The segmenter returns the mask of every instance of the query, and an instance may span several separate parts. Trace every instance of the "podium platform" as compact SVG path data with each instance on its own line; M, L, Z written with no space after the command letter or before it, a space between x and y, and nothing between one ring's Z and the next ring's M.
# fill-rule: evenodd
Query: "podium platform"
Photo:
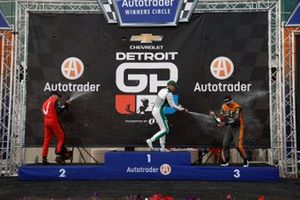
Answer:
M170 152L166 153L158 152L107 152L105 155L105 163L102 165L51 165L47 166L39 165L24 165L19 168L19 179L22 180L195 180L218 181L258 181L271 182L279 180L279 172L278 168L269 166L261 167L250 167L246 168L240 167L197 166L191 166L190 152Z

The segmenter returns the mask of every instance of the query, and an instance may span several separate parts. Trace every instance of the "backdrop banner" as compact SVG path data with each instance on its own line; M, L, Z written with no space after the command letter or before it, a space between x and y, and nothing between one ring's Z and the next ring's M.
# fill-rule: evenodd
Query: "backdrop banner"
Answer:
M187 108L192 113L177 112L170 108L165 109L171 131L167 136L167 146L176 147L217 147L221 145L224 132L208 114L211 109L219 114L224 96L231 95L235 101L241 105L245 120L245 141L247 147L266 148L270 146L269 109L268 34L268 15L264 11L254 13L220 13L194 14L189 23L180 24L176 27L144 28L123 28L106 23L103 15L85 14L40 14L30 13L29 19L27 95L26 130L26 146L43 146L43 117L41 109L42 104L48 97L51 90L58 90L62 92L64 100L72 99L70 109L60 116L66 139L67 146L83 145L92 147L103 146L146 146L145 140L153 135L159 129L151 114L156 94L164 87L170 79L178 81L179 88L174 96L176 102Z

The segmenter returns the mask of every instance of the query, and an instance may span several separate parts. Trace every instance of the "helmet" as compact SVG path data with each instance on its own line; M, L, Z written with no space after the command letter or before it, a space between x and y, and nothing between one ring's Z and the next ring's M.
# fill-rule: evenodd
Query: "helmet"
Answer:
M229 95L225 97L223 101L225 102L223 103L226 103L232 101L232 97Z
M58 97L62 97L62 94L58 91L51 91L50 95L52 96L53 95L57 95Z
M174 80L169 80L171 81L168 81L167 85L171 85L178 89L177 81L176 83Z

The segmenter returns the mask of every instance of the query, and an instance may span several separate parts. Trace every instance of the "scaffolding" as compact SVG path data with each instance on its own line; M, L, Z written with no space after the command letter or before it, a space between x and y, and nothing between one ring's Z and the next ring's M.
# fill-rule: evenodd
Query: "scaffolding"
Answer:
M297 155L297 142L296 121L296 117L295 84L295 65L296 43L296 35L300 35L300 27L287 27L283 29L283 69L284 83L283 87L285 96L284 119L285 127L284 134L285 156L284 160L287 173L285 177L297 177L298 172Z
M283 105L287 104L286 92L283 87L285 80L288 76L284 76L284 72L281 66L282 60L281 44L280 9L280 5L279 0L243 1L239 1L225 0L221 1L217 0L198 0L194 13L225 12L256 12L261 11L268 12L269 28L269 86L270 94L269 92L270 112L271 148L269 152L269 162L279 167L281 177L296 177L290 174L293 170L287 162L287 153L286 146L286 138L291 138L289 134L295 134L295 132L291 133L284 128L287 121L283 114L285 110ZM9 87L8 94L12 100L12 106L8 109L10 113L11 129L7 131L7 135L12 136L13 141L7 150L14 156L9 157L10 161L5 163L1 163L1 167L4 171L5 175L14 175L19 165L23 163L25 128L26 104L25 100L26 94L26 77L27 61L29 12L46 13L73 13L78 14L97 13L101 13L97 0L91 1L78 0L74 1L44 0L39 1L27 0L21 0L16 2L16 21L15 23L17 35L15 68L13 75L13 82ZM286 113L286 114L294 119L296 112ZM289 93L290 97L294 97L294 93ZM288 105L294 106L293 103ZM293 123L290 127L294 127ZM4 97L1 97L2 101Z
M0 50L1 56L0 60L1 64L0 87L0 148L0 169L1 175L6 173L11 172L12 160L14 160L13 155L11 155L12 151L13 141L11 127L12 120L13 100L12 102L13 96L12 90L15 75L14 77L14 36L11 30L7 30L3 31L0 31Z

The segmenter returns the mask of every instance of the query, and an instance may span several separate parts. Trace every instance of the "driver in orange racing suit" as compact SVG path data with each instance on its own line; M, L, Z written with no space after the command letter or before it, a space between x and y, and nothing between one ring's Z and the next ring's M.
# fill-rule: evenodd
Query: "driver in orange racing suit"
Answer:
M42 110L44 117L44 139L42 155L43 160L43 164L48 164L47 158L49 146L53 135L55 135L57 139L58 143L55 152L58 156L56 158L56 162L62 164L64 163L64 152L66 149L64 146L64 141L65 137L61 125L59 118L59 114L63 111L68 108L69 102L69 101L63 103L61 99L62 95L58 92L56 91L52 91L50 97L44 102L42 106Z
M225 131L223 139L223 153L222 151L223 162L220 166L229 166L229 157L230 145L233 140L234 144L240 155L243 159L244 162L243 167L248 167L249 165L249 161L248 163L247 157L244 146L244 117L243 115L241 106L237 103L232 100L231 96L226 96L224 99L224 103L221 108L220 115L219 117L223 119L221 123L220 124L225 126Z

